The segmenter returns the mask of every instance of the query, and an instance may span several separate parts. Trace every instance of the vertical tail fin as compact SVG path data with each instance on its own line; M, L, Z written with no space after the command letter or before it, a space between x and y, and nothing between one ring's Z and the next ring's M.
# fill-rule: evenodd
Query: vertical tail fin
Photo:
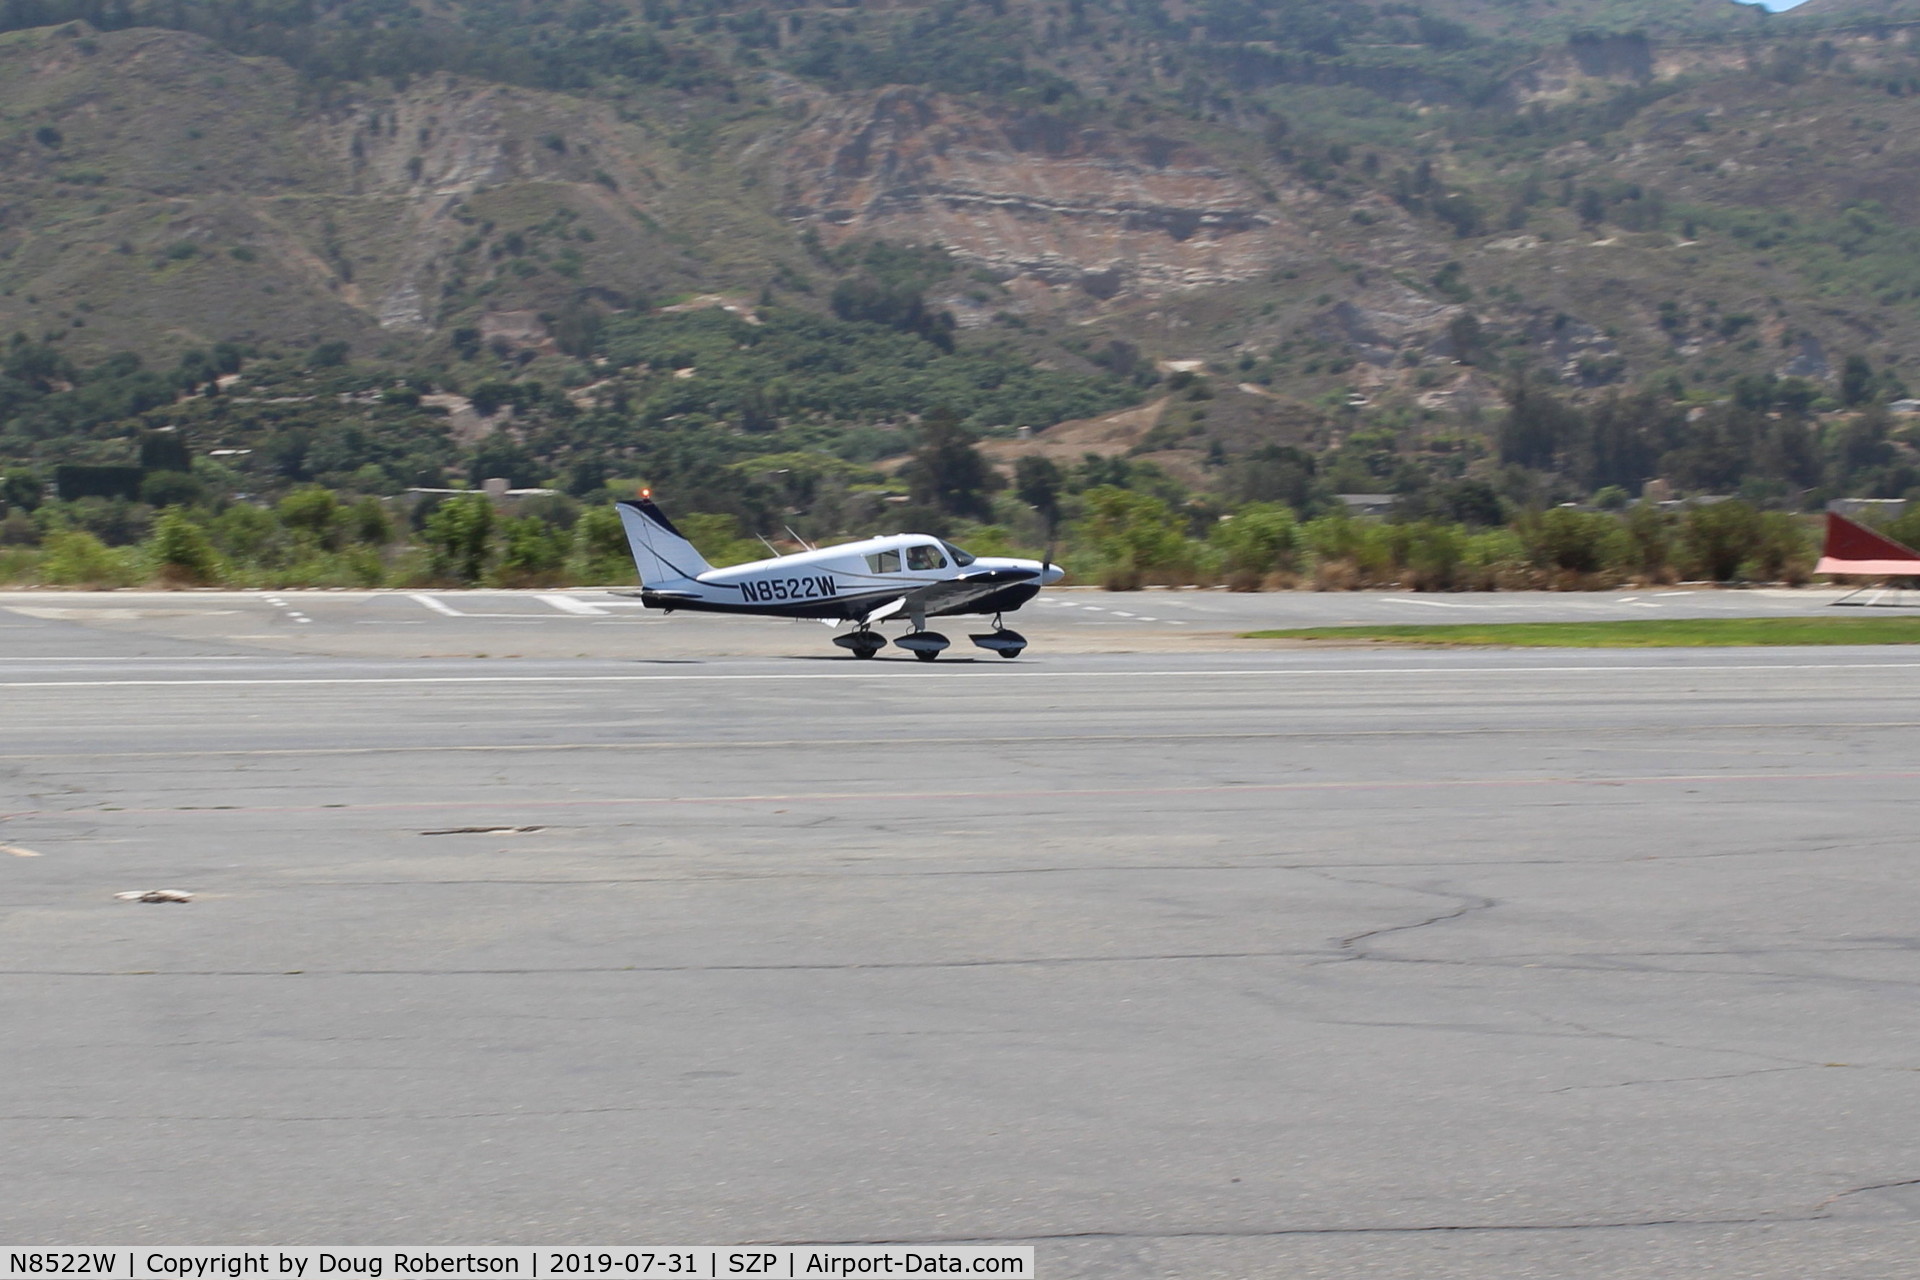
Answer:
M643 587L693 580L712 568L695 548L648 497L637 500L621 500L617 506Z

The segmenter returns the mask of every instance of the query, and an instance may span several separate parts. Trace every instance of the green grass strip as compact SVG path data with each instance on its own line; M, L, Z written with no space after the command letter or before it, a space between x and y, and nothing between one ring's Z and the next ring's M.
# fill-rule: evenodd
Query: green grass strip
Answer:
M1372 642L1416 646L1474 646L1619 648L1757 646L1878 645L1920 643L1920 617L1840 617L1819 616L1776 618L1677 619L1588 622L1338 626L1246 632L1242 638L1345 642Z

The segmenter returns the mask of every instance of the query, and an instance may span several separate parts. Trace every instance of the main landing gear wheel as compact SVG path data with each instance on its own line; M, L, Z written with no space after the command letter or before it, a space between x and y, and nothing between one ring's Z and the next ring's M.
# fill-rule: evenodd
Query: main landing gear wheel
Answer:
M916 630L894 640L895 645L913 652L916 658L923 662L934 662L940 653L949 647L951 642L946 636L936 632L925 630Z
M886 643L886 639L864 628L857 631L836 636L832 639L835 644L848 650L855 659L872 659Z

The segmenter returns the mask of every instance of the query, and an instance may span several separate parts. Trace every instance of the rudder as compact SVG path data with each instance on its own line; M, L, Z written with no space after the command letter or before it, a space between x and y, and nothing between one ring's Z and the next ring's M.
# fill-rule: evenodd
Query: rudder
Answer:
M693 545L648 497L636 500L623 500L616 503L642 585L647 587L694 580L711 568Z

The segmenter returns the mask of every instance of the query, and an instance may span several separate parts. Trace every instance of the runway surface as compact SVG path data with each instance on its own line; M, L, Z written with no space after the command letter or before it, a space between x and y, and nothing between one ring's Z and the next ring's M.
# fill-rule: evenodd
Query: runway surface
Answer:
M1920 790L1920 653L1905 649L1439 653L1371 650L1069 653L1040 646L1078 623L1025 623L1037 646L1019 663L833 660L816 625L789 659L637 660L631 631L571 622L589 657L420 657L469 624L411 601L427 628L351 628L395 597L324 603L131 603L119 593L27 608L182 610L162 617L37 616L0 599L0 1041L0 1222L14 1241L44 1243L680 1243L974 1240L1033 1242L1050 1277L1909 1277L1920 1250L1920 1032L1912 817ZM380 631L389 652L328 655L329 635ZM119 890L189 889L189 906L118 902Z
M829 629L816 622L649 612L634 598L605 590L560 591L380 591L0 592L0 651L17 644L69 654L176 651L169 641L184 641L201 653L295 652L339 656L630 657L644 660L836 655ZM1256 629L1352 624L1541 621L1803 615L1820 613L1845 592L1829 589L1721 590L1684 586L1613 593L1422 594L1409 592L1253 593L1195 590L1111 593L1081 588L1051 589L1008 621L1034 638L1034 653L1253 651L1273 646L1237 638ZM964 637L989 628L984 618L936 620L957 643L952 656L983 656ZM1835 612L1862 617L1868 610L1842 609Z

